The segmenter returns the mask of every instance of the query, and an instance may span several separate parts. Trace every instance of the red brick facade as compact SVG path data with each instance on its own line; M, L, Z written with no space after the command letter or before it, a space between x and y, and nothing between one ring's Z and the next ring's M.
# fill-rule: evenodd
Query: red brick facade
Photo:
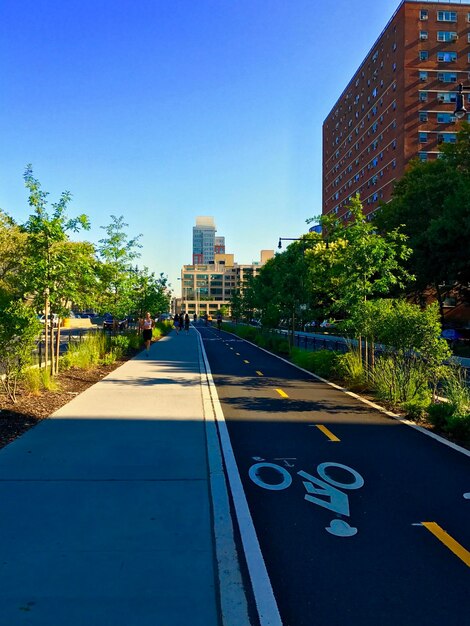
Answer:
M323 125L323 214L336 214L343 219L348 219L349 199L359 191L366 215L373 213L381 202L386 202L390 199L395 181L402 176L407 163L413 158L429 159L436 158L441 142L454 140L458 127L453 114L458 83L469 84L470 58L470 0L461 3L423 2L404 0L395 13L327 117Z

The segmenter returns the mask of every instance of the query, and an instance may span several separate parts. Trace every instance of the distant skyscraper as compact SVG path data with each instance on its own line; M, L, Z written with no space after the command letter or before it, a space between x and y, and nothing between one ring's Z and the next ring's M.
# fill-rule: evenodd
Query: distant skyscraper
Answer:
M225 237L221 237L217 236L215 239L214 250L215 254L225 254Z
M196 224L193 228L193 265L214 263L215 239L216 228L213 217L199 216L196 219Z

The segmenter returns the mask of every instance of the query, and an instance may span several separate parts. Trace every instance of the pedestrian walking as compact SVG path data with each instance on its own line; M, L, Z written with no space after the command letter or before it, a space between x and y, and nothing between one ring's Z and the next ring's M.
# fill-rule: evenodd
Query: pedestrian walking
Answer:
M179 327L181 331L184 329L184 317L183 313L180 313L179 318Z
M180 329L179 315L176 312L173 320L173 324L176 331L176 334L178 334Z
M146 351L146 356L150 355L149 354L149 350L152 337L152 330L154 326L154 321L151 317L149 312L147 312L144 319L141 322L141 328Z
M190 320L189 315L190 314L186 313L184 319L184 327L187 334L189 332Z

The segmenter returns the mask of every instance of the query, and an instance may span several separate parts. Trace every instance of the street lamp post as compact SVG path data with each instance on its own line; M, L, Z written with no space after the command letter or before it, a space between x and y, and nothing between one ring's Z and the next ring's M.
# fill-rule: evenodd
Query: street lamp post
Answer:
M279 238L278 249L282 249L282 241L302 241L305 239L301 238L283 238L281 237Z
M464 90L469 91L469 87L463 85L463 83L459 83L458 92L456 98L456 107L454 112L454 116L459 119L462 119L467 114L467 110L465 109L464 102Z

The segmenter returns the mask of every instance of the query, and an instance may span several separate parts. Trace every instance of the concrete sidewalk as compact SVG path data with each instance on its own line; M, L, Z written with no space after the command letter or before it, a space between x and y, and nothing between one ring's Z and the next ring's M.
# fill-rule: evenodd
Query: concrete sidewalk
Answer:
M52 416L0 451L0 625L77 626L215 626L221 624L205 422L200 366L200 347L195 329L188 334L170 335L152 345L149 358L142 353L72 400Z

